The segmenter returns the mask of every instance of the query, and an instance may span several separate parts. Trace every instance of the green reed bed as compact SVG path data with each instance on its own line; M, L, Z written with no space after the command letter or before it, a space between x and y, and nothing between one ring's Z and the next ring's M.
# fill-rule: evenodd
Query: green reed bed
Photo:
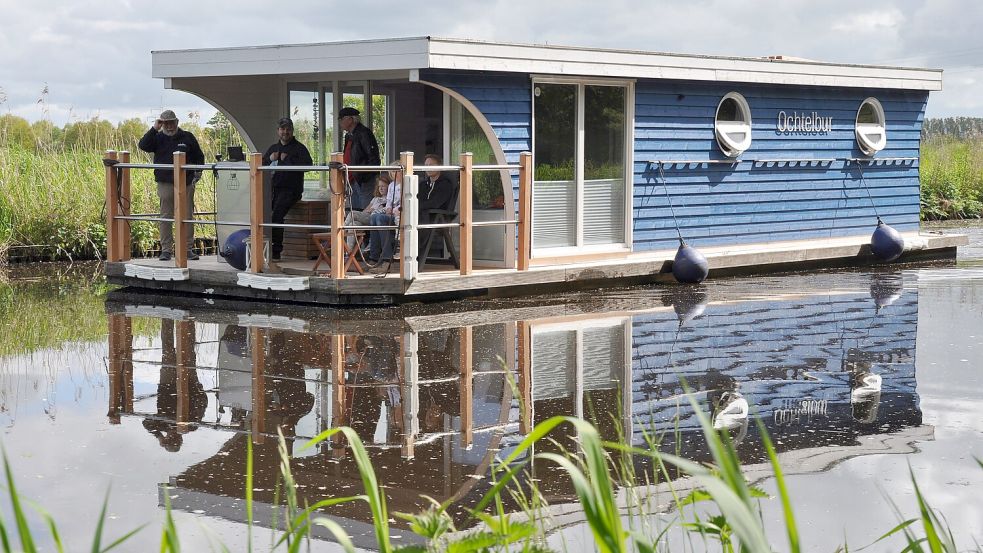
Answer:
M465 529L475 523L474 529L458 530L448 513L451 503L434 503L417 513L392 513L408 522L410 530L422 539L423 544L393 545L385 491L357 434L348 427L326 430L303 446L305 450L340 433L346 440L362 477L363 493L355 496L325 499L312 505L299 503L285 438L279 434L280 476L277 486L282 521L275 521L270 550L293 552L309 549L314 526L325 527L345 551L354 552L353 542L343 527L326 516L334 505L362 501L369 505L378 549L384 553L520 551L529 552L551 551L545 539L551 530L547 520L530 510L514 515L505 511L503 497L536 494L535 485L520 484L531 461L539 459L558 466L568 477L599 552L607 553L682 551L700 550L691 542L670 543L666 536L673 527L701 538L705 550L714 542L727 553L813 550L800 542L795 518L776 452L759 422L759 427L777 484L786 527L785 537L766 536L759 501L774 501L746 481L735 449L727 434L715 432L705 414L698 415L713 459L713 463L699 464L652 448L603 442L597 430L587 421L571 417L555 417L539 423L512 453L492 464L490 479L492 485L475 507L466 509ZM631 517L617 499L618 489L644 484L637 482L618 482L612 475L625 473L623 455L647 457L663 468L670 466L680 471L692 491L682 497L673 490L675 519L653 535L642 521L660 513L643 511ZM904 520L896 506L899 523L874 542L883 551L883 540L894 535L904 538L903 552L954 553L958 551L983 551L977 543L968 549L958 547L943 517L926 502L912 472L918 515ZM48 534L57 551L63 551L57 524L45 511L20 497L5 454L6 491L12 509L0 519L0 539L5 551L13 551L18 540L21 551L36 552L40 538L27 519L31 511L36 512ZM534 444L547 439L558 429L573 430L577 451L534 454ZM105 551L149 536L139 527L103 546L104 501L102 514L97 521L91 551ZM165 492L165 520L159 534L160 552L181 551L179 533ZM247 449L244 489L247 515L247 551L253 551L252 448ZM835 551L849 551L846 543ZM699 511L691 507L698 503L703 507ZM221 543L218 550L229 551Z
M977 218L983 216L983 139L956 139L944 137L938 137L924 141L921 150L920 172L921 188L921 215L923 220L935 220Z
M100 152L78 149L42 151L12 146L0 147L0 260L27 249L30 257L52 259L102 258L105 251L105 173ZM159 208L152 170L131 170L131 192L130 205L132 213L157 213ZM157 238L157 224L146 222L131 222L134 252L138 254L152 249ZM195 207L197 211L214 211L214 181L207 173L197 187ZM197 236L212 236L211 228L196 229ZM145 161L138 155L133 155L134 162Z

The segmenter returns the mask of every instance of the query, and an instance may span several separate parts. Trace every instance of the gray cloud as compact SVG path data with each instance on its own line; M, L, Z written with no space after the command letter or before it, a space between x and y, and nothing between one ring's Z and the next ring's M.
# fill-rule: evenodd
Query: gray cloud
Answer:
M164 105L183 113L197 110L208 116L213 110L199 99L184 93L164 90L161 81L150 78L150 50L332 41L364 38L430 35L497 40L709 54L751 56L782 54L828 61L941 67L947 69L943 92L931 95L928 116L983 115L983 69L978 59L983 53L983 40L974 25L983 19L983 4L946 0L912 0L862 3L840 0L819 3L800 0L735 2L722 0L655 2L609 0L603 3L493 0L411 5L393 1L352 3L307 1L277 4L253 1L195 2L180 0L162 4L123 0L71 2L0 0L0 85L8 98L0 109L34 120L48 116L57 123L96 116L114 120L132 116L149 117ZM49 91L43 104L37 104L45 85Z

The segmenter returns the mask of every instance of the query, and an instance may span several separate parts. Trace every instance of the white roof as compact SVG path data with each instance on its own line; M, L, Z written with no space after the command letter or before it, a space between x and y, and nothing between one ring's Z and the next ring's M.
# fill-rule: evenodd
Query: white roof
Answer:
M370 71L406 71L409 76L422 69L445 69L512 72L552 75L602 77L676 79L682 80L922 90L941 90L943 70L831 63L797 59L753 58L696 55L562 46L503 43L431 37L416 37L306 44L153 51L153 76L159 78L327 73Z

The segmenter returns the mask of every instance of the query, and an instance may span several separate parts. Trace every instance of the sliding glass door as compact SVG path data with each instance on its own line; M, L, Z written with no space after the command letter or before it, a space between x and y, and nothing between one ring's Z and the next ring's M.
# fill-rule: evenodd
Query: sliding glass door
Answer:
M630 179L630 84L559 81L535 81L533 90L534 148L535 175L533 189L533 251L539 255L562 255L625 249L628 244L627 216Z

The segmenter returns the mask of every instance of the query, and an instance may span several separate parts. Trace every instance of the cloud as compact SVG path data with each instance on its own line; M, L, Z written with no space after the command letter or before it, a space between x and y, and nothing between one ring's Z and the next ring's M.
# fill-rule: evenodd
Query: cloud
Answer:
M754 0L747 2L716 0L649 2L609 0L602 4L580 1L465 0L413 5L387 0L356 3L301 1L280 7L253 0L202 2L175 0L165 5L123 0L80 0L70 3L42 0L28 3L0 0L0 69L0 84L9 99L0 109L29 113L44 82L50 86L51 114L96 113L143 116L166 105L197 106L203 115L213 111L206 103L188 94L164 90L161 81L150 78L151 50L314 42L368 38L430 35L531 43L542 43L720 55L757 56L780 54L837 62L939 66L973 78L946 78L946 91L932 96L927 115L983 115L981 80L972 67L983 53L983 39L974 24L983 19L983 3L967 3L954 0L904 0L893 2L866 2L860 11L855 1Z

